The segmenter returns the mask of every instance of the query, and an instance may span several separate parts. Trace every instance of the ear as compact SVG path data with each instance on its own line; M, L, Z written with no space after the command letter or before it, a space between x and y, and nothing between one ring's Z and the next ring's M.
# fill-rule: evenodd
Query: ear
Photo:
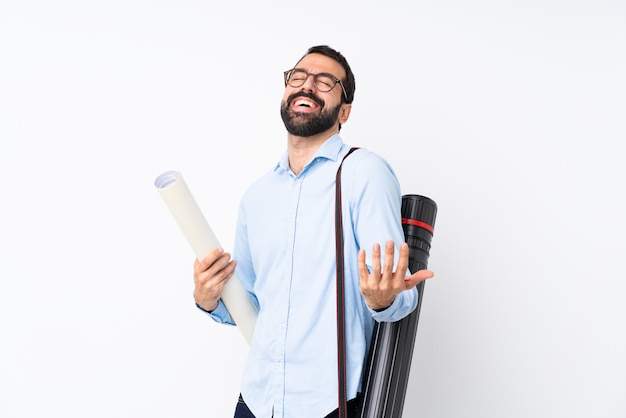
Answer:
M338 121L340 124L344 124L348 120L351 110L352 105L350 104L342 104L342 106L339 114Z

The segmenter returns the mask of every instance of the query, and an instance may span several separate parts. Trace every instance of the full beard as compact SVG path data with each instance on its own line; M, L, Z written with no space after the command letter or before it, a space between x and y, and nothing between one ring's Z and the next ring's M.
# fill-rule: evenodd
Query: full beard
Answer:
M326 110L324 107L324 101L309 93L298 92L292 95L285 101L281 102L281 116L287 131L294 136L305 137L310 137L319 134L328 130L337 122L341 106L341 103L334 108ZM313 100L321 106L323 111L318 115L301 112L295 112L290 109L289 104L298 97L307 97Z

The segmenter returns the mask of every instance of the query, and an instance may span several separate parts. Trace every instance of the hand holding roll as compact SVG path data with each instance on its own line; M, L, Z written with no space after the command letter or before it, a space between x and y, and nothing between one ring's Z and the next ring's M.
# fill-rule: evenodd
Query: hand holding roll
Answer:
M206 311L211 312L217 308L220 297L221 298L224 287L228 281L234 274L236 264L234 260L230 260L230 254L224 252L223 248L217 248L212 251L202 260L196 259L193 266L194 274L194 298L197 305Z
M198 272L198 282L204 282L197 290L201 302L206 305L215 305L214 298L219 294L223 303L245 338L250 344L256 321L257 310L234 271L235 262L228 262L230 255L223 254L216 257L215 251L221 251L221 247L210 226L206 220L187 186L181 174L175 171L167 171L158 176L155 181L155 185L199 261ZM210 281L208 289L202 289ZM196 275L194 271L194 281Z

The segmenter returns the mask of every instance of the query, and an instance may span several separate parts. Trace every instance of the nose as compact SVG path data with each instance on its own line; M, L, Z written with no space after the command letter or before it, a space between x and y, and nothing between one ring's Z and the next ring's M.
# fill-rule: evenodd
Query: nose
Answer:
M315 79L315 75L311 74L308 74L306 79L304 83L301 87L302 90L305 90L312 91L316 90Z

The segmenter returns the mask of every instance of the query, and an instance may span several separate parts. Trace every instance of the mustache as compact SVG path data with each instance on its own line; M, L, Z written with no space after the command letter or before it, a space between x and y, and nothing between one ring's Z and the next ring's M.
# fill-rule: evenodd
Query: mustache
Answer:
M323 108L325 104L324 100L308 92L296 92L289 96L286 103L290 104L296 99L300 97L305 97L310 99L316 103L321 107Z

